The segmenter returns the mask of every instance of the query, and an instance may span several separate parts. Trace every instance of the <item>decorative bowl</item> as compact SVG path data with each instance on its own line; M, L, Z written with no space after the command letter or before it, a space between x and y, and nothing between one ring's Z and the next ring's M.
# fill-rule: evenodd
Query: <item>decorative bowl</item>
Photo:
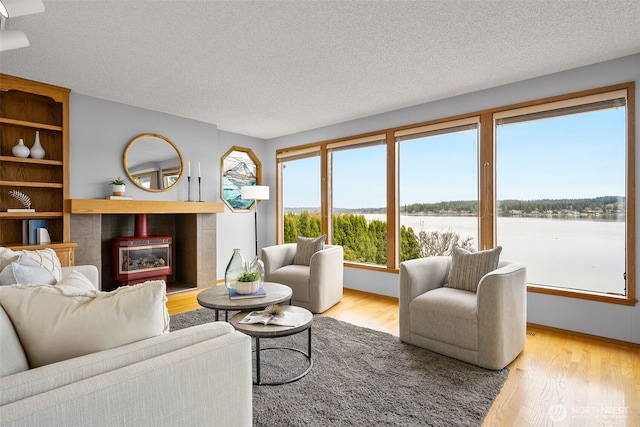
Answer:
M260 281L249 282L245 282L237 281L236 284L236 289L237 293L242 294L251 294L257 292L260 287Z

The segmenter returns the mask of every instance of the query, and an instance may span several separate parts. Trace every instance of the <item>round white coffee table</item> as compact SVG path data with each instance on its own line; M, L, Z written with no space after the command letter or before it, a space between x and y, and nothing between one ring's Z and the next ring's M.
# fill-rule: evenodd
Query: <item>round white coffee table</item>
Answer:
M273 304L278 304L286 301L290 302L292 295L292 289L286 285L270 282L264 282L263 287L266 293L265 297L237 299L233 300L229 299L228 291L225 286L215 286L199 293L197 297L197 301L201 306L215 310L215 320L218 321L219 317L219 310L225 311L225 321L228 321L228 311L249 310L266 307Z

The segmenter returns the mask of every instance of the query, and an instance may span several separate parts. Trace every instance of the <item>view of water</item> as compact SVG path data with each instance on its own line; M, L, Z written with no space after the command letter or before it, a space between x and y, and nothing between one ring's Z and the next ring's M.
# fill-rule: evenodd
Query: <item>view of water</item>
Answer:
M625 281L623 275L625 271L625 223L621 221L612 221L577 219L508 217L500 217L497 221L497 244L503 247L501 258L514 261L521 262L527 266L528 283L541 284L585 290L620 294L624 294ZM477 249L478 237L478 221L476 217L406 216L400 216L401 225L412 227L417 234L420 230L429 231L455 231L463 238L470 236L474 238L473 244ZM386 222L386 215L366 214L367 220L378 219Z

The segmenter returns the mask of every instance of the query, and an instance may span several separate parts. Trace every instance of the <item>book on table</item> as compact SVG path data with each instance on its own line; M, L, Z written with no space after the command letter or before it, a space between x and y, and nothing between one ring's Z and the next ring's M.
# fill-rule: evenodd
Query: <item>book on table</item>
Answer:
M266 293L265 289L261 287L256 292L249 294L242 294L238 293L235 289L230 289L229 292L229 296L230 300L242 299L251 298L255 298L266 297Z
M268 314L263 310L259 311L253 311L238 322L244 324L257 324L295 327L300 325L302 321L301 317L298 313L288 312L286 311L278 315L272 315Z

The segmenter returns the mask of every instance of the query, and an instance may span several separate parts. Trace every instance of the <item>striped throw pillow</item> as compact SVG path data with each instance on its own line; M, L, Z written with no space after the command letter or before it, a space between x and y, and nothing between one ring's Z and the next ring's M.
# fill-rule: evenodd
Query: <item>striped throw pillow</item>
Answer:
M452 261L446 286L473 292L476 292L479 282L484 275L498 268L499 259L502 247L498 246L493 249L476 252L474 253L453 245L452 252Z
M301 265L310 265L310 261L313 254L324 249L324 242L327 236L323 235L316 238L310 238L298 236L297 241L296 252L294 260L294 264Z

